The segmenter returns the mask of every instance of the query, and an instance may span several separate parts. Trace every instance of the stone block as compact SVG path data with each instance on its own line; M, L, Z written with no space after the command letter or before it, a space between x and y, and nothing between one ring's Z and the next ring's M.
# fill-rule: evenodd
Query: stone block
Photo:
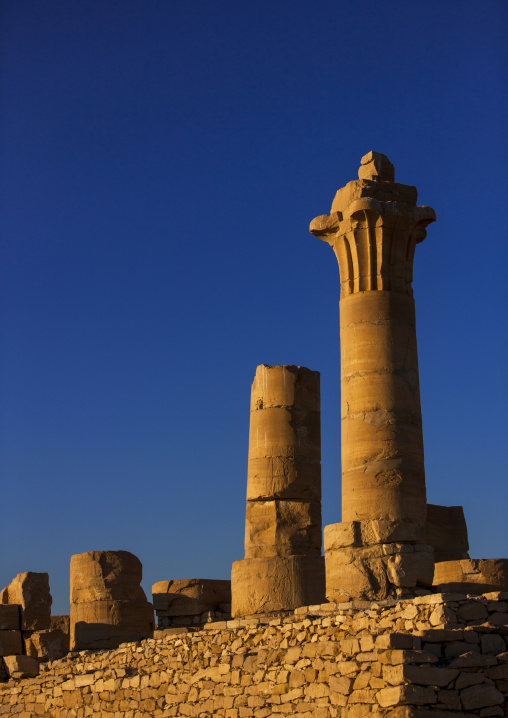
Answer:
M71 604L71 611L70 618L71 632L70 647L73 651L77 650L115 648L121 643L139 640L148 636L155 628L153 609L152 605L145 601L128 600L124 601L115 601L104 600L100 601L77 603Z
M50 628L54 630L59 629L65 634L69 635L70 631L70 615L55 615L51 617Z
M254 559L233 562L231 583L232 593L232 616L235 617L280 611L290 611L301 606L320 604L325 602L325 577L323 556L289 556Z
M0 592L0 604L16 604L21 606L21 626L23 630L43 630L49 628L52 599L49 586L49 575L44 572L25 572L17 575L10 584Z
M23 655L12 655L4 657L5 664L10 678L17 679L37 677L39 673L39 662L37 659Z
M20 630L20 613L21 607L15 604L9 605L4 605L0 604L0 630Z
M197 579L169 580L156 582L152 587L153 606L156 611L164 611L166 616L192 616L201 614L206 611L216 611L226 604L231 604L231 580Z
M381 546L370 549L354 548L355 547L332 550L325 550L326 580L326 597L328 601L340 603L356 599L372 601L385 599L389 594L389 584L386 573L386 567L382 554Z
M106 600L116 601L131 600L147 600L144 592L140 585L142 578L142 565L139 559L131 553L126 551L92 551L74 555L71 558L70 572L71 580L70 599L71 603Z
M307 502L293 500L247 501L245 539L245 558L261 558L273 556L304 555L321 555L321 505L319 501Z
M464 559L455 561L436 562L433 583L436 590L442 593L453 593L474 594L478 595L493 591L508 591L508 559Z
M69 632L65 633L60 629L49 629L43 631L27 632L23 634L26 655L44 660L54 660L64 657L69 651Z
M434 548L436 562L467 559L469 547L466 523L462 506L444 506L427 504L427 519L422 540Z
M321 501L321 466L319 460L311 459L296 455L289 455L287 450L283 456L272 455L248 459L247 501L277 498L284 499L316 500Z
M371 151L361 158L361 165L358 174L360 180L364 179L371 180L381 180L393 182L395 173L394 166L387 157L386 155L376 152Z
M434 570L434 555L431 547L418 546L420 550L408 553L399 553L388 557L387 566L387 573L389 582L398 587L414 588L418 585L428 586L432 586Z
M250 417L249 448L249 459L271 456L290 457L296 456L320 461L320 413L316 411L307 411L284 407L273 407L251 412Z
M21 632L16 630L0 630L0 656L19 655L23 653L22 647Z
M252 386L251 395L251 411L267 408L286 407L292 407L296 410L313 411L320 411L320 373L306 368L292 365L258 365Z

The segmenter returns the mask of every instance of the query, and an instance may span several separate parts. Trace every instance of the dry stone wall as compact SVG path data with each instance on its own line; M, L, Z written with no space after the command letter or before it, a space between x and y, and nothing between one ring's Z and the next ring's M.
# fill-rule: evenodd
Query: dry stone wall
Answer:
M382 718L459 718L467 716L505 716L508 704L508 594L493 593L473 598L460 595L431 595L404 601L388 600L376 603L325 604L298 609L287 616L260 616L210 624L195 633L182 628L155 632L152 639L120 645L117 649L99 652L83 651L44 665L40 677L0 685L0 715L48 718L98 716L105 718L155 718L175 716L223 716L227 718L263 718L279 714L321 718L362 718L367 715Z

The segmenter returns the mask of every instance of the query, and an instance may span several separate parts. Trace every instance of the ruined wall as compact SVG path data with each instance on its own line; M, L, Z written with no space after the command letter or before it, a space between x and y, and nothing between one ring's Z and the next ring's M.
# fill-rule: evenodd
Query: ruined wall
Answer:
M190 632L180 628L154 632L155 638L122 645L116 649L102 652L83 651L45 665L40 677L0 685L0 715L47 718L97 716L104 718L156 718L164 716L223 716L227 718L262 718L280 713L318 718L363 718L369 716L400 718L459 718L463 716L506 716L508 692L508 594L494 593L475 598L456 595L432 595L399 602L391 600L375 603L357 602L300 608L286 616L266 616L208 624L202 631Z

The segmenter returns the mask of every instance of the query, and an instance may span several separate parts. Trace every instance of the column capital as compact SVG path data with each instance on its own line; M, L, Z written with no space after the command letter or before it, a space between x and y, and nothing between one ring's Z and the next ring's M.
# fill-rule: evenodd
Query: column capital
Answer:
M341 278L341 297L362 291L389 290L412 295L412 272L415 246L425 238L427 225L436 220L435 211L429 207L416 205L417 197L416 187L394 182L394 168L386 156L379 153L370 152L361 159L358 180L353 180L336 192L330 215L321 215L311 222L310 231L313 235L329 243L333 248L338 259Z

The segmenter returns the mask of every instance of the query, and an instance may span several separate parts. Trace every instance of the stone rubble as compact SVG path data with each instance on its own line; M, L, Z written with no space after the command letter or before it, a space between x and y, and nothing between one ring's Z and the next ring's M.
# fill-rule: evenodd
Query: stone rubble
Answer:
M468 716L505 716L508 709L508 593L491 593L478 597L438 594L397 601L333 603L299 608L287 616L269 615L212 623L195 632L184 628L157 632L157 638L123 644L114 650L74 652L64 659L42 664L39 677L0 684L0 715L49 718L99 716L103 718L168 718L172 716L242 718L263 718L280 714L319 718L460 718Z

